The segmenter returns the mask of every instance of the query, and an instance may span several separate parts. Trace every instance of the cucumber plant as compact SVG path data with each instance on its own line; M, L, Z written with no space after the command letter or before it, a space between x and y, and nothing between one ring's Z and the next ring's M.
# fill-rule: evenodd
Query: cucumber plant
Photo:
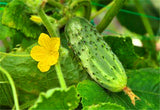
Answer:
M103 39L100 33L102 33L109 24L119 11L130 13L126 10L120 10L127 0L114 0L102 9L98 10L93 5L98 5L98 0L95 4L94 0L14 0L2 0L0 3L0 39L4 45L0 45L0 87L1 85L0 94L0 108L5 109L10 109L23 110L27 109L31 110L36 109L97 109L114 109L118 108L127 109L157 109L159 104L159 96L158 85L160 81L158 76L159 69L153 69L131 70L127 71L130 78L128 81L123 65L131 62L129 61L120 63L119 57L130 52L124 52L123 48L128 49L133 48L131 52L135 53L140 52L139 57L145 61L153 64L149 61L153 61L157 62L156 57L157 51L148 52L148 50L156 50L154 45L156 40L144 39L145 41L143 47L134 48L133 45L120 47L114 46L121 52L116 52L119 54L114 54L108 44ZM37 62L32 59L30 50L36 47L38 47L35 52L35 56L39 57L38 65L40 61L45 65L43 67L49 71L42 73L37 66ZM47 36L59 38L62 44L57 39L58 45L60 45L59 55L59 60L54 66L50 63L53 59L57 60L57 48L55 58L53 47L59 47L59 46L55 46L53 39ZM145 27L147 32L145 36L155 38L152 34L151 30L152 30L147 21L147 16L142 16L141 18ZM95 27L88 21L92 20L106 10L107 10L100 22ZM117 94L112 92L121 92L124 91L130 98L133 104L128 103L124 94ZM138 12L143 14L143 9L137 1L136 1ZM82 82L79 81L86 79L89 75L94 81L87 80ZM39 34L41 33L49 34L42 37L38 39ZM135 89L137 96L127 86ZM139 102L137 102L135 107L135 99L143 99ZM79 57L80 63L78 61L73 52ZM133 61L134 56L130 55L129 59ZM67 41L64 35L65 34L70 45L66 45ZM106 92L103 88L110 90L111 92ZM113 47L114 44L121 45L121 43L114 42ZM130 33L128 36L135 35L135 33ZM114 33L119 36L119 31ZM121 37L127 36L124 33ZM20 46L15 50L15 46ZM138 39L142 40L142 36ZM145 67L149 67L145 63ZM151 57L155 60L150 60ZM47 69L51 66L50 70ZM80 17L74 17L76 16L82 16ZM69 49L70 46L73 49ZM146 53L150 53L147 56ZM45 94L44 91L48 91ZM8 86L9 83L11 87Z
M104 41L100 34L93 25L86 20L86 19L78 17L74 17L68 22L65 28L65 32L69 43L77 56L79 57L84 68L86 68L87 71L91 77L93 79L99 84L103 87L113 92L119 92L123 90L124 92L128 94L131 99L133 104L135 105L135 99L139 99L139 97L135 95L134 94L126 85L127 85L127 77L125 73L125 71L121 63L117 57L112 51L108 44Z

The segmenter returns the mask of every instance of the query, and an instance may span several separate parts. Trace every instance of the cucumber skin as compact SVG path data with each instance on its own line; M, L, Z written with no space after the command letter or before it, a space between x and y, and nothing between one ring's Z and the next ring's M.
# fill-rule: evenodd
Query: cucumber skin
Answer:
M122 91L124 87L126 87L127 82L127 78L125 72L125 71L121 63L118 59L116 55L112 52L110 47L108 45L103 39L100 34L93 25L89 23L86 19L78 17L73 17L75 18L70 19L68 23L66 24L65 29L65 34L71 47L76 55L79 57L83 66L87 71L91 77L93 79L99 84L103 87L113 92L117 92Z

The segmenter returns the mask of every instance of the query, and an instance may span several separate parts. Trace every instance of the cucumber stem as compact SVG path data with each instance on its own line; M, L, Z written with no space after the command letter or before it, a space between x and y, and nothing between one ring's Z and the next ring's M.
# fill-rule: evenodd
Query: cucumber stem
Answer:
M51 37L60 37L58 36L57 35L56 32L57 34L56 30L57 32L56 28L55 24L56 25L55 23L54 27L48 19L42 7L41 9L40 7L39 12L40 13L38 13L41 18L44 25L47 29L47 30L49 33ZM56 20L55 21L56 23Z
M62 28L67 22L69 18L69 17L66 16L62 18L57 22L59 23L57 23L59 28Z
M135 106L135 102L136 100L140 100L140 98L134 94L130 88L126 87L122 90L130 97L130 98L133 105Z
M91 12L91 5L90 0L76 0L72 2L70 6L70 9L74 12L78 10L79 8L83 6L85 10L84 11L84 17L88 20L90 20Z
M103 12L107 10L105 9L108 9L113 5L114 1L113 1L98 11L92 16L91 17L90 19L92 20L93 19L99 15Z
M122 7L126 0L115 0L114 3L111 8L107 11L105 15L101 21L97 26L96 29L97 27L97 29L100 33L104 31L106 27L110 24L111 20L115 17L113 16L116 16L119 11Z

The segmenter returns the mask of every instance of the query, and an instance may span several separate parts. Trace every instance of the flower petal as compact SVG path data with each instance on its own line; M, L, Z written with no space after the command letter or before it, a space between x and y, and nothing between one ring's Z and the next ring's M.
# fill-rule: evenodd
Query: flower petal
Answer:
M46 56L47 58L48 53L46 49L44 47L38 46L34 46L32 49L30 54L33 59L37 61L45 60L44 59Z
M50 49L51 47L51 39L47 34L43 33L41 33L38 40L39 45L47 49Z
M50 65L46 64L43 60L43 62L40 61L37 66L38 66L38 67L41 72L46 72L50 69Z
M42 19L38 16L34 15L31 15L30 20L31 20L37 23L42 23Z
M48 56L47 60L46 58L46 63L50 65L55 65L58 61L59 56L59 52L57 51L55 51L52 55Z
M51 49L55 51L58 51L60 46L60 38L58 37L52 37L51 40Z

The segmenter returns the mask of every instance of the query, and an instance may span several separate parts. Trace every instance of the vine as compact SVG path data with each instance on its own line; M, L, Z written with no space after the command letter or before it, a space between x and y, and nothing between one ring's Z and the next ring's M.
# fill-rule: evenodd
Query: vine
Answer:
M113 19L116 14L117 16L117 14L122 7L126 0L115 0L112 6L107 12L101 21L97 26L97 29L100 33L104 31L106 27L110 24L111 20Z

